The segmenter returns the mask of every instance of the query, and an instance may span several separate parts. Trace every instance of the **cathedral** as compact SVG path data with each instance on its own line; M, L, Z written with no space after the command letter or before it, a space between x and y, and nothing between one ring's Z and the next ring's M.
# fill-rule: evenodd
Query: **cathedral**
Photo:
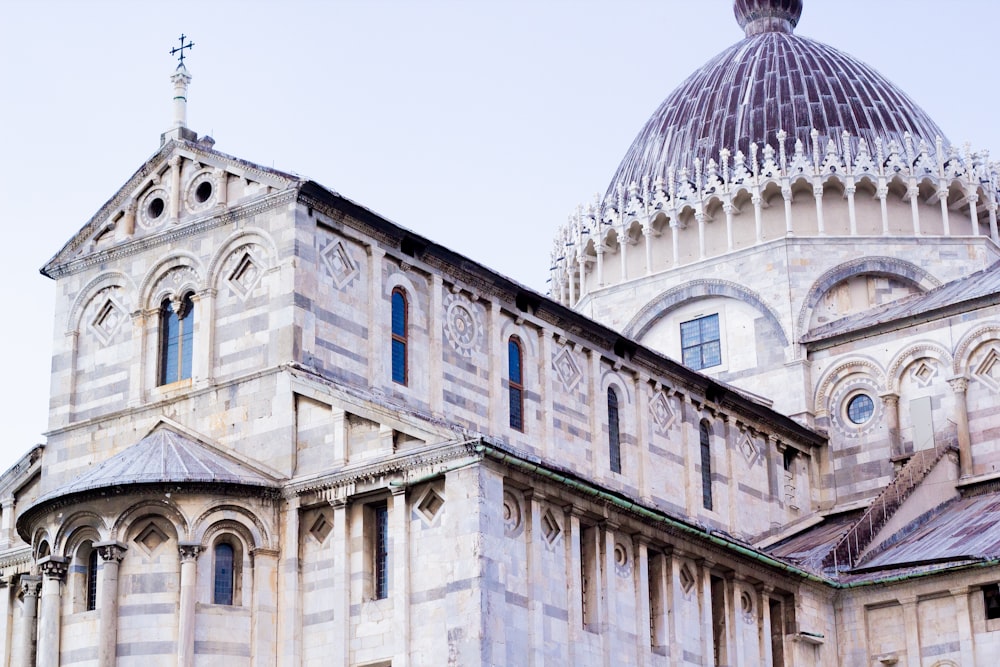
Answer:
M546 296L397 224L317 182L229 155L186 125L189 73L182 56L173 76L173 120L155 152L42 268L57 290L48 437L0 477L0 667L328 667L680 667L995 666L1000 655L1000 281L1000 168L985 153L954 145L917 103L864 62L795 33L803 0L734 0L734 14L746 37L705 64L670 93L629 147L604 194L552 229L551 283Z

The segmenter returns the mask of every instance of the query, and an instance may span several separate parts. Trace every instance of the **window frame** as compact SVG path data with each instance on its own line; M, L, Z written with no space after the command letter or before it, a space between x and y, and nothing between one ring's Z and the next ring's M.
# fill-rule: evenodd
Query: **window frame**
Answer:
M713 313L681 322L679 327L680 339L681 360L684 365L694 370L702 370L723 365L722 350L721 319L719 313ZM685 326L698 323L697 342L692 344L685 334ZM705 339L704 325L713 321L716 337L711 339ZM713 344L716 357L715 361L706 362L705 351L712 349ZM689 363L688 352L698 351L698 364Z
M525 432L524 406L524 371L524 348L518 336L513 335L508 338L508 386L509 408L509 424L512 429L521 432ZM517 373L515 379L515 368ZM515 367L515 358L517 363Z
M390 300L391 304L391 319L390 324L391 334L390 353L391 373L392 381L403 386L408 386L408 356L409 300L405 291L401 286L397 286L392 289ZM401 316L400 326L397 331L397 319ZM400 357L396 353L397 348L401 350Z
M702 501L704 509L713 511L712 475L711 456L711 432L710 425L707 419L702 419L699 424L699 436L701 467L702 493Z
M615 388L609 386L607 390L608 441L609 455L609 467L612 472L621 474L622 470L621 453L620 408L620 399Z
M383 501L370 506L372 522L372 599L377 600L387 599L390 593L388 504Z
M214 543L212 550L212 604L228 606L237 606L238 594L237 580L238 561L240 550L230 541L225 538ZM227 575L224 570L220 570L220 552L223 548L230 551L229 573ZM228 601L226 601L225 590L220 601L220 579L222 584L228 584Z
M175 307L175 300L169 297L162 300L159 311L159 327L157 385L164 386L192 378L194 329L194 293L189 291L185 293L177 303L179 307Z
M93 611L97 609L99 558L98 550L91 545L90 552L88 556L86 566L85 589L85 602L84 607L85 611Z

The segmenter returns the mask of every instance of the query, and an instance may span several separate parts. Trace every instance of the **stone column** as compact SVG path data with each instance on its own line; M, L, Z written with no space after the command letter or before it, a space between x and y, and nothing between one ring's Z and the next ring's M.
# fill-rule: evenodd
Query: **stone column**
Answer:
M763 232L762 211L763 197L759 191L759 187L756 186L751 198L754 209L755 221L755 242L759 244L759 243L763 242ZM821 206L818 199L817 207Z
M49 556L39 560L38 565L43 575L39 621L38 643L36 661L37 667L58 667L61 623L61 586L67 571L67 562L63 557Z
M604 286L603 265L603 259L606 248L602 240L600 243L595 244L596 260L596 274L597 276L596 281L597 283L596 288L600 288Z
M654 230L653 226L651 222L647 222L643 224L643 231L645 250L645 275L651 275L653 271L653 260L652 245Z
M578 513L572 506L567 506L565 510L564 531L564 543L566 547L565 561L567 566L566 579L567 583L568 637L567 664L572 665L576 663L574 647L581 642L581 637L583 630L582 590L581 583L582 564L581 543L581 528Z
M741 626L744 621L741 602L741 584L732 573L726 575L725 583L726 595L727 645L732 649L728 654L728 665L735 667L742 667L746 664L745 655L745 648L743 640L743 634Z
M659 619L654 616L656 610L652 609L650 603L650 588L659 586L661 582L650 580L650 557L648 551L648 541L640 535L635 535L633 539L634 562L633 575L635 584L636 636L637 666L644 667L649 663L651 649L653 644L651 628L654 623L658 623Z
M886 419L890 443L890 456L895 457L903 454L900 437L899 424L899 398L898 394L888 392L880 395L885 408Z
M704 212L699 208L695 214L698 226L699 248L699 259L704 259L706 255L705 240L705 233L706 217Z
M888 186L884 183L884 179L880 179L880 183L876 191L876 195L879 200L880 204L882 223L882 233L886 236L891 234L889 225L887 204L888 190Z
M146 375L145 352L147 321L156 316L151 313L149 316L140 308L130 314L132 329L131 356L128 391L128 407L135 407L141 404L144 391L147 381ZM155 370L156 359L158 358L158 350L150 356Z
M547 582L543 563L545 538L542 533L541 524L543 495L539 492L530 489L524 493L524 500L528 510L525 531L527 561L529 625L529 667L543 667L545 655L545 625L544 608L546 600Z
M990 236L994 242L1000 244L1000 230L998 230L997 211L997 204L991 196L987 203L987 207L989 218Z
M825 234L825 230L823 214L823 206L822 202L823 194L823 188L822 184L814 184L813 191L815 202L817 217L817 234L821 236Z
M197 566L198 555L202 550L201 545L196 543L181 543L179 547L181 567L180 578L180 598L177 643L177 667L193 667L194 663L195 622L196 602Z
M205 386L212 382L213 375L213 357L215 330L214 306L216 294L216 289L206 289L191 296L195 312L194 331L194 348L192 352L192 380L195 386Z
M331 665L349 664L350 634L350 537L348 526L348 505L346 493L330 502L334 512L332 538L333 562L333 589L332 593L334 622L333 645L340 647L338 653L330 656Z
M702 656L704 664L714 664L715 646L715 626L713 612L711 576L711 563L705 561L697 562L700 581L698 585L698 594L700 603L702 635ZM720 639L720 644L726 641L724 637Z
M764 585L757 585L759 610L758 617L759 620L760 654L763 665L773 665L772 629L770 611L770 593L774 588Z
M856 236L858 232L857 227L857 223L855 203L855 199L856 187L854 183L853 177L851 177L848 184L845 188L845 192L847 196L849 217L849 226L851 236Z
M785 177L781 192L784 203L786 226L786 236L794 236L793 215L792 211L793 195L792 190Z
M487 389L489 398L487 408L487 415L489 427L492 433L506 433L510 427L510 407L504 395L504 386L501 379L507 374L507 341L502 339L502 326L501 305L495 298L490 300L487 317L488 321L485 334L488 359L487 359L489 378ZM508 405L508 410L504 412L503 405ZM525 427L527 420L522 416ZM522 354L522 364L524 359Z
M968 380L964 377L959 376L949 379L949 383L955 394L955 419L957 431L959 450L960 473L961 477L967 477L973 475L973 466L971 446L971 439L968 416L967 395Z
M577 259L579 272L580 290L579 298L581 299L586 296L587 292L586 279L586 266L587 260L582 248L580 248Z
M22 598L23 606L18 635L18 645L14 663L16 667L35 667L35 649L36 627L38 608L38 597L42 579L39 575L22 575L19 580L19 593Z
M921 230L919 212L919 189L915 181L912 177L910 185L907 191L907 197L909 198L911 206L911 214L913 226L913 232L914 236L921 236Z
M975 644L969 602L970 587L960 587L951 591L955 604L955 612L957 624L961 658L960 665L975 665Z
M6 578L0 578L0 665L6 666L11 664L11 640L12 636L11 629L12 616L11 609L11 599L12 589L10 585L10 580Z
M610 667L614 664L611 659L620 652L617 639L617 598L616 563L615 550L617 525L606 520L601 527L600 534L599 547L603 548L598 557L601 562L599 569L598 578L604 595L597 595L599 610L599 631L601 635L605 667Z
M279 568L278 585L281 597L277 615L278 627L278 667L297 667L301 663L300 636L301 631L299 561L299 543L300 539L299 516L299 496L293 496L286 500L281 544L282 548L282 557ZM370 335L369 340L380 337ZM374 383L376 378L369 378ZM376 300L373 295L372 301Z
M392 570L391 594L393 598L394 624L396 635L396 643L392 666L407 667L409 654L410 632L409 539L409 512L406 487L392 487L392 510L389 520L389 532L392 542L390 559Z
M179 220L181 196L180 190L181 184L181 171L182 159L178 154L170 159L169 164L171 169L170 176L171 182L169 196L169 218L170 224L176 224Z
M970 220L972 227L972 236L979 237L980 233L977 210L978 194L974 192L967 195L967 201L969 206Z
M443 369L443 325L444 319L443 296L444 289L442 277L436 273L431 276L431 289L429 297L429 355L428 362L430 369L428 376L428 404L433 415L442 416L444 412Z
M253 575L251 644L253 648L253 659L252 664L256 667L269 667L273 665L277 641L275 620L277 605L277 571L278 551L273 549L255 548L252 553Z
M723 209L726 216L727 251L731 252L734 248L734 236L733 217L735 208L731 201L726 200L723 204Z
M97 543L93 545L102 560L99 576L98 594L100 598L98 606L99 614L98 663L99 667L114 667L116 663L118 602L118 579L119 565L125 554L126 547L118 541Z
M676 218L670 220L670 225L672 237L672 267L676 267L680 264L679 257L679 232L680 226Z
M944 236L951 236L948 205L948 186L943 180L937 193L940 202Z
M11 495L3 498L0 502L0 545L9 546L13 534L14 524L14 514L15 498Z
M916 597L901 600L903 616L903 625L905 629L905 641L907 657L907 664L911 667L921 667L921 655L920 651L921 643L919 633L919 620Z
M366 247L369 258L368 333L368 382L370 387L383 387L391 381L384 374L383 360L384 352L388 346L389 319L384 314L384 298L382 286L382 263L385 253L380 247L373 244Z

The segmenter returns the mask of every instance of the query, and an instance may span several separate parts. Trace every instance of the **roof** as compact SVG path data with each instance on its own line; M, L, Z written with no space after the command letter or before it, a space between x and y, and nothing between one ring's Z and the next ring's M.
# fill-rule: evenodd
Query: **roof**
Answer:
M791 157L797 139L802 141L806 154L816 150L824 155L831 139L842 153L842 133L849 132L852 152L856 152L862 137L874 155L877 139L887 146L891 140L905 148L907 132L917 144L924 139L932 153L943 132L913 100L871 67L827 45L792 34L802 3L790 0L739 0L735 5L738 20L745 26L748 37L713 58L674 90L651 116L625 155L606 193L613 197L619 189L644 182L671 181L670 174L684 168L694 176L694 159L700 159L704 169L710 159L721 165L720 150L749 152L751 143L783 149L776 133L782 130L788 135L783 147ZM816 142L810 137L814 128L819 133Z
M817 572L821 571L824 559L842 536L847 533L861 515L861 509L838 514L827 518L821 523L797 534L764 550L771 555L809 570Z
M124 485L162 483L181 484L204 483L223 483L266 488L276 488L280 485L275 479L211 447L195 441L166 428L160 428L121 452L99 464L70 483L42 496L32 506L37 506L55 499L87 491Z
M940 314L942 310L966 310L971 303L985 300L989 303L1000 303L1000 261L988 268L937 287L925 293L908 296L872 309L836 320L816 328L804 335L801 342L810 343L832 339L876 327L886 326L896 322L901 326L912 326L919 319L932 319L928 316Z

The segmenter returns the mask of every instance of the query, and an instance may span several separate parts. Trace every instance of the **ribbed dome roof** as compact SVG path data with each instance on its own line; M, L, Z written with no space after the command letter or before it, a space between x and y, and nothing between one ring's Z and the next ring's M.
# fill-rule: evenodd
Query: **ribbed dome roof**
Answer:
M791 34L802 10L802 0L735 0L733 10L748 36L711 60L680 85L656 110L624 157L610 185L608 194L648 178L651 184L661 177L666 182L669 170L694 169L694 158L719 161L720 149L748 153L750 144L780 146L775 134L780 130L787 132L786 150L793 151L796 138L802 140L807 151L812 151L811 130L817 129L820 150L824 152L830 138L840 147L845 129L851 136L854 150L859 137L865 138L873 152L877 137L885 144L894 139L902 148L907 131L917 144L923 138L933 152L936 137L945 137L939 127L903 92L869 66L829 46Z

